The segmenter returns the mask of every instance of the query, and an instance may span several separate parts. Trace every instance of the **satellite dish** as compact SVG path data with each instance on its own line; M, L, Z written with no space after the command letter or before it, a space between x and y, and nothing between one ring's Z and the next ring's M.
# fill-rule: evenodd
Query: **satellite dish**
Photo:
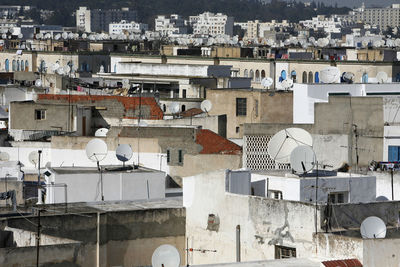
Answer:
M297 146L292 152L290 156L290 163L291 167L295 172L299 174L301 173L305 173L312 170L314 167L316 163L316 158L315 154L313 150L310 146L306 146L302 145L301 146Z
M152 266L155 267L179 267L180 265L180 255L178 250L173 246L168 244L165 244L160 246L153 252L152 259Z
M107 144L102 140L97 138L95 139L90 140L86 146L86 154L89 160L96 162L100 162L101 161L106 157L108 149L107 148Z
M18 33L18 38L21 39L23 38L23 34L21 32L19 35Z
M378 217L374 216L370 216L363 220L362 224L361 222L360 230L362 238L385 238L386 234L386 226L383 220Z
M342 76L342 80L347 83L353 83L355 75L351 72L344 72Z
M35 86L40 87L42 86L42 81L39 79L38 78L35 82Z
M394 45L397 47L400 47L400 39L399 38L394 41Z
M30 162L34 165L38 164L39 160L39 155L38 151L33 151L29 153L28 158Z
M289 89L290 87L287 81L288 80L282 80L284 81L280 82L282 88L285 90Z
M56 34L54 38L55 40L59 40L61 37L61 35L60 34Z
M265 77L267 78L263 78L261 82L261 85L265 88L266 88L270 87L273 83L273 79L269 77Z
M69 65L65 65L67 66L63 67L65 73L70 73L71 71L71 67Z
M83 33L81 37L83 38L81 39L86 39L87 38L87 34L85 33Z
M64 32L63 32L61 36L62 36L63 39L67 39L68 37L68 33Z
M377 73L376 78L377 82L380 83L386 83L388 80L388 76L386 72L382 71L381 71Z
M98 137L106 137L107 134L109 130L106 128L101 128L97 130L96 129L95 136Z
M320 79L322 83L333 83L337 82L340 78L340 72L338 68L330 66L331 67L327 67L321 70L320 75Z
M9 161L10 157L8 153L6 152L0 152L0 161Z
M179 112L180 108L179 103L174 102L170 104L169 107L170 112L174 114Z
M210 100L205 100L201 102L201 110L206 113L208 113L212 108L212 104Z
M303 145L312 146L312 141L313 143L312 137L306 130L298 128L288 128L283 130L282 130L275 134L271 139L268 144L267 152L272 159L279 163L290 163L290 156L293 150L298 146Z
M64 68L63 67L59 67L56 71L57 74L62 75L65 73Z
M54 72L58 71L57 70L60 66L57 62L53 64L52 67L52 71Z
M129 161L131 159L133 152L131 146L128 144L119 144L116 151L116 155L117 159L123 162Z
M287 80L286 78L286 80L288 84L290 89L292 87L294 83L292 79L288 78Z

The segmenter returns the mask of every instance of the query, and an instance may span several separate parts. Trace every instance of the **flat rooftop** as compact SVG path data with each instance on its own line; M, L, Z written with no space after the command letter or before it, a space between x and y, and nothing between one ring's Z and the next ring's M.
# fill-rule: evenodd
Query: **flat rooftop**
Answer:
M275 176L288 178L301 179L313 178L317 177L317 173L316 170L307 173L303 175L299 175L291 172L291 170L255 170L250 173L255 174L270 176ZM321 178L348 178L355 177L353 178L364 177L369 177L372 175L367 175L363 174L346 172L340 172L328 170L318 170L318 177Z
M321 265L321 261L314 260L303 258L292 258L290 259L269 260L263 261L240 262L230 263L213 264L201 265L190 265L193 267L217 267L222 266L220 267L226 266L249 267L320 267Z
M102 171L102 173L141 173L162 172L154 169L147 168L140 166L136 168L131 165L125 165L125 168L121 165L101 165ZM99 171L97 167L56 167L52 168L49 168L49 170L57 174L80 174L84 173L88 174L99 173Z

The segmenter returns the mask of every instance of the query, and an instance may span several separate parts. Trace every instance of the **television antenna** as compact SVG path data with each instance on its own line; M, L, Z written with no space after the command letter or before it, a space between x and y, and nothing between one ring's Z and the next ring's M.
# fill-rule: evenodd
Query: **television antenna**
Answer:
M125 167L125 162L129 161L132 157L133 153L131 146L128 144L119 144L116 150L116 155L117 159L123 162L123 167Z
M366 238L364 239L371 238L385 238L387 229L385 224L383 220L378 217L374 216L370 216L363 220L360 227L360 231L362 238Z
M267 152L272 159L277 162L286 164L290 163L290 157L293 150L298 146L303 145L312 146L313 141L311 136L306 130L299 128L288 128L283 130L282 130L275 134L271 139L268 144Z
M208 114L208 113L212 108L212 104L210 100L203 100L201 103L201 110L206 113Z
M388 76L386 72L382 71L381 71L377 73L376 78L377 82L380 83L386 83L388 80Z
M322 83L333 83L337 82L340 78L340 72L338 68L330 66L331 67L327 67L321 70L320 75L320 79Z
M96 138L91 140L90 140L86 146L86 154L89 160L90 160L97 163L97 165L99 172L100 176L101 192L101 200L104 201L103 184L102 174L102 170L100 165L100 161L104 160L107 155L108 150L107 145L103 140Z
M109 130L106 128L101 128L95 131L95 136L98 137L106 137Z
M152 266L155 267L179 267L180 265L180 255L178 250L173 246L168 244L165 244L160 246L153 252L151 262L152 260Z
M313 150L310 146L304 145L300 145L302 146L298 146L291 152L290 157L290 166L296 173L301 174L299 173L304 174L310 171L315 167L316 163L316 158L315 154Z

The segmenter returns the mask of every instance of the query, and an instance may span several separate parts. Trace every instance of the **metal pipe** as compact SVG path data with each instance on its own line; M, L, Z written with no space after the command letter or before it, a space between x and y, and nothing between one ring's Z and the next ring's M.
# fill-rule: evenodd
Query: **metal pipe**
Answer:
M100 214L98 211L97 216L97 236L96 253L96 266L99 267L100 265Z
M40 150L38 150L38 182L37 186L38 190L38 200L37 204L43 204L42 199L42 193L40 183L40 167L41 155L42 151Z
M237 225L236 228L236 262L241 262L241 253L240 255L241 251L240 236L240 225Z

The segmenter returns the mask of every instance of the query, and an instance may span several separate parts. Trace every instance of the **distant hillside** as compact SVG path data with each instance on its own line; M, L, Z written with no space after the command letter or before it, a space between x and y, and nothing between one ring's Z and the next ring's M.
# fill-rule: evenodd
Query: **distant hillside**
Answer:
M69 26L75 26L75 19L70 15L80 6L87 6L92 9L98 8L103 9L126 7L137 10L141 21L152 25L154 22L154 17L159 14L179 14L185 16L196 15L205 11L224 13L234 17L236 21L245 21L258 19L264 21L269 21L273 19L279 20L286 19L292 22L297 22L303 19L308 19L319 14L326 14L324 15L348 13L349 9L329 6L314 2L310 6L306 7L301 2L292 2L289 4L283 1L273 0L269 3L263 4L257 0L156 0L73 0L65 1L43 0L0 0L0 5L31 5L35 6L39 9L47 9L55 11L53 16L44 21L40 21L38 12L33 11L28 14L25 14L41 22Z

